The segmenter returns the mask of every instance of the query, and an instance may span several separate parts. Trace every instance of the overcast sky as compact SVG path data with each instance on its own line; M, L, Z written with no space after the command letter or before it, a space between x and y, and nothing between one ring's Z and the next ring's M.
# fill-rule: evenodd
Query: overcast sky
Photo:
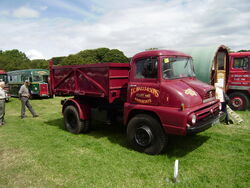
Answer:
M30 59L39 58L50 58L56 56L66 56L70 54L79 52L81 50L103 47L116 48L123 51L127 56L131 56L140 51L153 47L170 49L187 47L208 46L223 44L234 50L245 49L250 49L250 0L128 0L124 1L114 0L0 0L0 50L18 49L25 53Z

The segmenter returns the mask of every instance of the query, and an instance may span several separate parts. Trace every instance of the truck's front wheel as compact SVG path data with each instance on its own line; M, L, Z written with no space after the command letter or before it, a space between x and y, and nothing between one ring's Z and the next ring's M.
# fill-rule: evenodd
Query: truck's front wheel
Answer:
M230 101L229 103L230 107L234 110L245 110L249 108L249 100L247 96L243 93L241 92L234 92L229 95Z
M139 114L134 117L129 121L127 129L127 136L130 143L133 148L137 151L142 152L153 155L161 153L162 151L165 147L167 143L167 136L164 132L158 120L157 120L151 116L146 114Z
M64 121L65 129L72 133L77 134L81 133L82 132L87 132L89 129L89 122L88 120L84 120L84 121L79 118L78 110L72 105L70 105L66 107L64 111Z

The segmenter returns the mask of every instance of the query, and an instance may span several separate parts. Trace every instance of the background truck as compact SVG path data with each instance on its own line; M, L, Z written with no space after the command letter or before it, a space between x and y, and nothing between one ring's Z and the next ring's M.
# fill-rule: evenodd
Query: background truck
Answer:
M192 134L203 131L211 126L219 118L220 106L219 101L215 99L215 91L214 87L200 81L195 78L191 56L185 54L180 52L164 50L156 50L154 51L147 51L136 54L132 59L130 63L103 63L88 65L54 66L50 63L50 72L51 92L57 96L71 95L75 97L62 101L62 112L64 116L64 120L65 128L69 131L76 134L89 131L91 120L98 116L95 111L107 111L107 120L114 120L116 117L123 116L123 123L127 128L127 137L129 142L134 149L138 151L150 154L158 154L163 151L166 146L168 134L181 135Z
M247 110L250 106L250 72L249 70L250 52L229 53L227 47L223 45L219 46L209 47L196 47L194 48L180 49L184 52L192 56L195 68L196 75L197 79L212 85L218 83L223 86L224 90L230 98L229 106L234 110Z
M230 105L232 109L237 110L244 110L249 109L250 105L250 52L238 52L234 53L229 53L230 60L228 81L227 92L230 98Z

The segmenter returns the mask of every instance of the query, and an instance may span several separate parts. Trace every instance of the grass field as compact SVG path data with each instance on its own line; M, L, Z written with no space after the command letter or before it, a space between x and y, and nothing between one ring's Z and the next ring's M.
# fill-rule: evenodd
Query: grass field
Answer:
M170 138L167 152L161 155L153 156L148 155L131 150L126 141L126 130L120 126L108 126L101 123L95 122L93 130L87 134L74 135L64 130L61 112L60 98L37 100L32 100L31 103L40 116L34 119L27 111L28 118L22 120L19 118L20 114L20 101L12 98L6 107L6 125L0 128L0 187L120 187L222 187L250 187L250 111L240 113L245 121L240 125L226 125L218 124L206 131L194 136L184 137L171 136ZM175 184L165 179L172 179L174 161L179 158L179 182Z

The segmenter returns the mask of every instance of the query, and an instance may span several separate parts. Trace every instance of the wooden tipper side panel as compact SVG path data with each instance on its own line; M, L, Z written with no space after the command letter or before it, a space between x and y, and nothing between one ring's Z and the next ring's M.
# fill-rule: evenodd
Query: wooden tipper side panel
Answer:
M113 102L115 99L126 96L126 91L128 79L129 64L123 63L106 63L104 64L81 65L65 66L53 66L51 69L51 80L52 90L55 95L82 95L89 96L107 98L108 102Z

